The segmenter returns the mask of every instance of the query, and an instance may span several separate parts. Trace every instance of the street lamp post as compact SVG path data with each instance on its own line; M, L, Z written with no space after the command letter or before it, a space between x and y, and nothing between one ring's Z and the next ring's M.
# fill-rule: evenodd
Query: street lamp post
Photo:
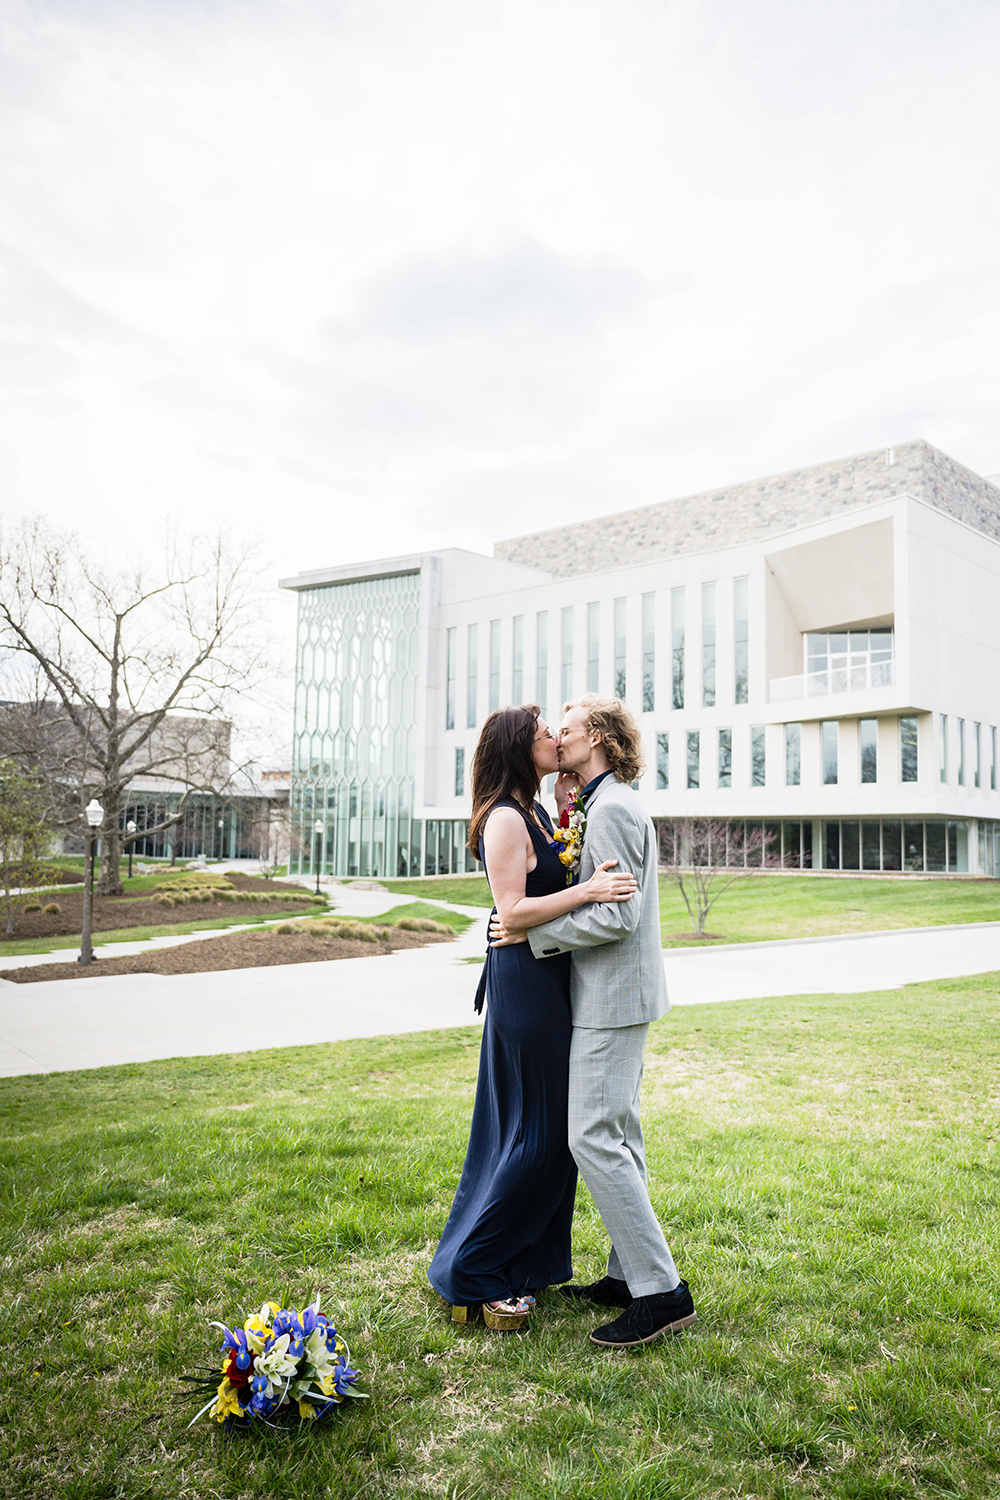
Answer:
M316 835L316 884L315 895L320 896L320 866L322 846L322 837L324 830L324 824L322 820L317 819L314 825L314 831Z
M132 863L133 859L134 839L130 838L128 845L128 877L131 881L133 872ZM133 836L137 828L135 821L129 820L126 825L126 833Z
M81 950L78 960L81 964L91 964L94 960L92 941L92 922L94 855L94 843L97 830L103 822L104 809L94 797L84 810L87 822L86 835L85 881L84 887L81 941Z
M223 833L224 827L224 818L220 817L218 820L218 852L217 857L220 861L224 856L224 837Z

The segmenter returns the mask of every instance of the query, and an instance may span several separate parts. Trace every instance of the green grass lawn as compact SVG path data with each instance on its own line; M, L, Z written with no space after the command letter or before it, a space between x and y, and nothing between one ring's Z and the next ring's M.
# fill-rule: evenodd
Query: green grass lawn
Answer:
M992 974L862 997L811 997L684 1009L653 1028L644 1089L653 1197L701 1313L697 1329L674 1341L618 1355L593 1348L584 1337L603 1315L545 1298L532 1331L508 1337L453 1325L424 1277L462 1162L477 1061L475 1029L0 1081L5 1335L0 1348L4 1442L0 1495L38 1500L188 1500L278 1497L631 1500L983 1498L1000 1492L1000 1339L996 1263L1000 1226L997 1159L1000 983ZM209 1320L234 1321L269 1297L302 1305L318 1287L348 1342L370 1402L352 1404L319 1430L229 1440L206 1421L184 1430L199 1401L177 1395L181 1376L215 1360L219 1339ZM575 1240L577 1274L600 1274L606 1241L587 1194L580 1192Z
M708 930L729 944L958 923L1000 920L1000 884L993 881L896 879L777 875L760 875L741 880L725 891L709 915ZM492 906L492 899L483 876L435 877L424 880L383 882L389 889L469 905ZM665 947L686 946L698 941L690 933L691 924L677 886L667 876L660 876L661 929Z

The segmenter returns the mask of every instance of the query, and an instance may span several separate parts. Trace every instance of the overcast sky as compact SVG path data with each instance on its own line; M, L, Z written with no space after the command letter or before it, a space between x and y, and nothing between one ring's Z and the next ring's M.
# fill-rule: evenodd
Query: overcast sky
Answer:
M997 126L1000 7L995 0L226 0L0 0L0 247L6 304L0 336L2 510L66 519L115 550L150 547L159 517L198 527L218 516L260 533L279 573L449 544L488 551L494 539L924 436L981 473L1000 471Z

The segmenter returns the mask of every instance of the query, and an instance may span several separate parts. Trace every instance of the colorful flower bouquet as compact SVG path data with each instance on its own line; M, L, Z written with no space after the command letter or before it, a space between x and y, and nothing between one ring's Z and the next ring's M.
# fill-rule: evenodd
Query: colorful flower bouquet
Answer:
M560 814L559 825L554 829L553 844L561 847L557 856L567 870L567 884L572 885L577 877L586 826L586 817L581 788L575 786L570 793L567 805Z
M319 1294L300 1316L296 1308L280 1308L275 1302L267 1302L240 1327L232 1330L220 1322L211 1323L224 1332L222 1379L216 1390L214 1376L205 1381L196 1378L203 1389L213 1389L213 1398L193 1417L190 1427L206 1412L227 1428L248 1429L258 1422L277 1426L272 1418L288 1419L297 1404L299 1419L310 1422L324 1417L347 1397L367 1399L353 1388L359 1374L348 1366L349 1351L328 1318L320 1312Z

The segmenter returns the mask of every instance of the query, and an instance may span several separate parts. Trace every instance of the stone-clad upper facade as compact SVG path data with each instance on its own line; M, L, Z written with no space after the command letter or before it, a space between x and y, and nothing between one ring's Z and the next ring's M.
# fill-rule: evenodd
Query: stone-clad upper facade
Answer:
M921 439L893 449L884 449L650 506L637 508L496 543L493 552L497 558L546 570L559 578L751 541L909 493L986 535L1000 540L1000 489Z

